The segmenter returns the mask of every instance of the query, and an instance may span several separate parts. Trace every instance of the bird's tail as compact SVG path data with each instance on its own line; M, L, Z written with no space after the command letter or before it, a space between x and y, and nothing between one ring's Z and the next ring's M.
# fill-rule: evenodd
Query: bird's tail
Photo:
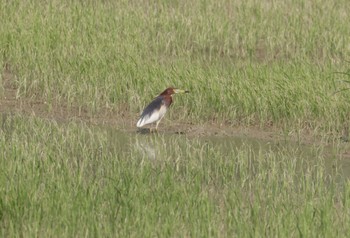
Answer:
M144 124L144 119L143 121L141 117L138 121L136 126L139 128L143 126Z

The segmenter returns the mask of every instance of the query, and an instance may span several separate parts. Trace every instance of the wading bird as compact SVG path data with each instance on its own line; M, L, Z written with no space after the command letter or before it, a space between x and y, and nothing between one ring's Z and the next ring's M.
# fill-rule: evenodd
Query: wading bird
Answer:
M137 123L137 127L140 128L144 126L145 125L150 124L156 122L156 125L155 130L157 131L159 123L172 103L172 96L173 94L182 93L189 93L189 91L169 87L153 100L143 111ZM151 128L150 131L152 131Z

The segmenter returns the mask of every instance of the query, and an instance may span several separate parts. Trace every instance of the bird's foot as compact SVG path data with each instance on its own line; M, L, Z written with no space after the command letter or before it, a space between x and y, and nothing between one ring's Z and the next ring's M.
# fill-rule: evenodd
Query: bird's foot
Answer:
M158 133L158 129L156 128L150 128L149 131L151 133Z

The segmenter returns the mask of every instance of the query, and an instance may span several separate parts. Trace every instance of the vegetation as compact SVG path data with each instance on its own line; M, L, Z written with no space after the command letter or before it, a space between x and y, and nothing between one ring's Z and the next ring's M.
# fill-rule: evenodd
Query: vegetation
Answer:
M76 104L98 113L101 107L116 108L122 107L133 115L137 115L149 100L169 85L190 89L193 93L183 101L179 114L187 113L186 120L198 123L209 121L263 125L272 122L299 126L306 121L317 127L336 129L349 119L349 92L331 96L341 86L337 81L345 78L334 72L346 72L349 68L349 41L350 29L347 23L350 19L348 1L289 1L277 2L248 0L231 2L225 1L106 1L99 3L92 1L51 1L46 3L37 1L2 1L0 6L2 23L0 45L0 64L7 65L15 76L19 97L36 97L50 103L56 102L68 105ZM180 116L173 114L174 120Z
M308 151L286 146L256 145L244 142L239 144L228 141L218 143L176 135L128 135L105 128L91 128L84 124L71 123L62 125L43 119L14 117L2 117L0 172L0 228L2 237L114 237L119 236L144 237L189 236L199 237L304 236L346 237L349 232L350 217L349 212L350 184L340 171L332 169L327 171L323 154L316 150ZM331 167L337 163L335 159Z
M347 0L227 1L194 0L156 1L84 1L2 0L0 4L0 62L2 72L0 76L0 222L0 237L155 237L260 237L319 237L346 237L350 232L350 189L348 160L341 157L349 151L338 139L330 149L322 144L311 145L306 149L298 145L288 146L281 141L276 145L245 142L237 143L230 137L217 142L213 139L174 134L142 135L76 121L63 121L3 112L1 108L6 97L6 87L14 88L17 100L34 100L44 102L48 111L58 104L73 110L82 108L95 116L103 110L115 111L135 120L145 104L169 85L191 90L192 94L176 98L176 110L171 111L169 117L174 121L185 121L190 124L204 124L211 122L228 126L259 126L274 125L288 133L293 130L301 131L306 129L325 137L332 133L336 139L349 127L350 90L341 90L349 86L350 26L350 5Z

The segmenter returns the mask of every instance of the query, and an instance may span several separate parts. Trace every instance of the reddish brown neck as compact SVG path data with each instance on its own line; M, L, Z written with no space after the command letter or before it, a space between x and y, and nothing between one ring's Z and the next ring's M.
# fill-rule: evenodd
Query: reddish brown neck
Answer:
M162 95L165 105L168 107L172 104L172 95L165 94L167 95Z
M166 90L162 92L159 96L164 96L169 95L168 91Z

